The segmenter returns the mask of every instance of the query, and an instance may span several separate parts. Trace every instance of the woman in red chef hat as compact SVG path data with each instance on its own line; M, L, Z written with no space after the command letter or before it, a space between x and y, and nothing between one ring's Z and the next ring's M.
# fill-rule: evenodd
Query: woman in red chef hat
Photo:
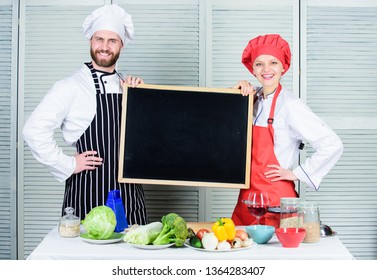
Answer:
M280 206L280 197L298 197L294 182L299 180L314 190L318 190L323 177L329 172L339 159L343 151L343 146L339 137L297 97L280 85L281 78L289 69L291 62L291 54L289 45L279 34L268 34L251 39L242 54L242 62L246 67L257 79L262 86L256 89L247 81L239 81L233 88L240 88L243 95L254 94L252 140L252 155L250 189L240 189L237 204L232 215L232 219L236 225L247 225L256 224L256 220L249 212L246 205L242 201L247 200L250 191L263 191L269 193L270 206ZM302 143L309 143L314 150L313 154L303 162L292 169L298 158ZM280 214L267 212L261 219L260 223L279 227Z

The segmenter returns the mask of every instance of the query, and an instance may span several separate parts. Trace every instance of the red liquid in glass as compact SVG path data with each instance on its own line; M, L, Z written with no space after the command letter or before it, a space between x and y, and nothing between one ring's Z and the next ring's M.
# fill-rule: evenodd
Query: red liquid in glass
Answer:
M248 209L251 214L255 216L260 217L267 213L268 207L266 206L255 206L251 205L247 207L249 208Z

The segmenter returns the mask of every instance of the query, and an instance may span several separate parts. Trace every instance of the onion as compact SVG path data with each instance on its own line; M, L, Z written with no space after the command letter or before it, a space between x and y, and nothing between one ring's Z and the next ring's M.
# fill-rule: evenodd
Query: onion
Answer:
M241 229L237 229L236 232L236 233L235 237L240 238L242 241L248 239L249 237L245 230Z
M218 243L218 239L213 232L209 232L211 233L205 233L202 238L202 244L204 249L213 250L215 250L216 249L219 242Z

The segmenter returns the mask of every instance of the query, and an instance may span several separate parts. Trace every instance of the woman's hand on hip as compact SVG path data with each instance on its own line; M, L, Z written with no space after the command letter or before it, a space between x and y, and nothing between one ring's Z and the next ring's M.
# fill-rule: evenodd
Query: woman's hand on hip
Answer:
M278 165L267 165L268 168L272 168L271 170L264 173L265 177L268 178L272 178L271 181L271 182L278 181L282 180L295 181L298 179L294 174L292 170L288 169L285 169Z
M102 164L103 159L97 156L96 157L97 153L96 151L85 151L84 153L78 154L75 155L76 165L76 167L74 171L74 174L79 173L85 170L93 170L95 169Z

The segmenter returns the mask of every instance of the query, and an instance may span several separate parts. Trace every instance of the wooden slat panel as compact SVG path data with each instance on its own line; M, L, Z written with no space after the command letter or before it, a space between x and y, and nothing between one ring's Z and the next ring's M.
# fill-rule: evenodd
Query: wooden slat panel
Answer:
M377 130L369 124L374 122L377 114L377 103L376 86L377 72L374 65L374 61L377 56L377 44L376 29L377 5L371 1L357 7L347 6L352 2L346 1L342 3L331 1L321 4L310 1L307 11L307 96L308 105L320 116L326 119L329 124L336 124L334 128L341 138L345 146L344 154L335 167L324 180L318 192L306 192L306 198L320 203L321 210L321 218L324 223L329 225L338 233L341 240L357 259L377 259L377 243L375 237L377 233L377 191L376 187L377 175ZM332 119L343 117L343 122ZM312 152L309 148L308 155Z
M12 163L15 162L15 156L12 136L15 132L14 122L12 122L13 114L13 106L16 96L12 97L11 79L12 69L12 5L6 1L0 1L0 59L1 63L0 68L0 179L0 259L10 259L15 255L16 249L12 244L12 230L17 222L13 220L13 213L17 210L12 207L14 203L12 195L12 184L13 180L12 176L14 167Z
M372 58L377 56L377 38L376 34L377 26L376 18L377 6L367 7L315 6L308 8L308 29L307 38L308 50L307 54L308 72L308 94L307 98L309 106L321 116L336 116L351 112L355 116L377 115L377 96L375 92L375 81L377 77L377 72ZM338 101L341 96L341 102Z
M125 48L125 55L120 56L119 65L119 70L125 75L141 76L147 84L174 85L199 86L199 1L185 0L178 4L171 1L119 1L119 3L128 12L132 15L135 28L135 39Z
M242 53L249 40L256 36L271 33L280 33L288 42L292 44L293 32L293 13L292 6L277 1L264 5L258 2L248 1L246 4L245 0L241 5L233 5L233 3L223 3L218 4L217 1L210 1L212 9L210 16L212 25L208 26L211 36L209 55L211 56L212 63L210 68L212 77L211 84L216 87L232 86L239 80L243 79L250 80L253 84L258 85L257 81L243 65L241 62ZM292 71L289 71L284 78L284 85L288 88L292 88ZM274 20L269 19L274 18Z

